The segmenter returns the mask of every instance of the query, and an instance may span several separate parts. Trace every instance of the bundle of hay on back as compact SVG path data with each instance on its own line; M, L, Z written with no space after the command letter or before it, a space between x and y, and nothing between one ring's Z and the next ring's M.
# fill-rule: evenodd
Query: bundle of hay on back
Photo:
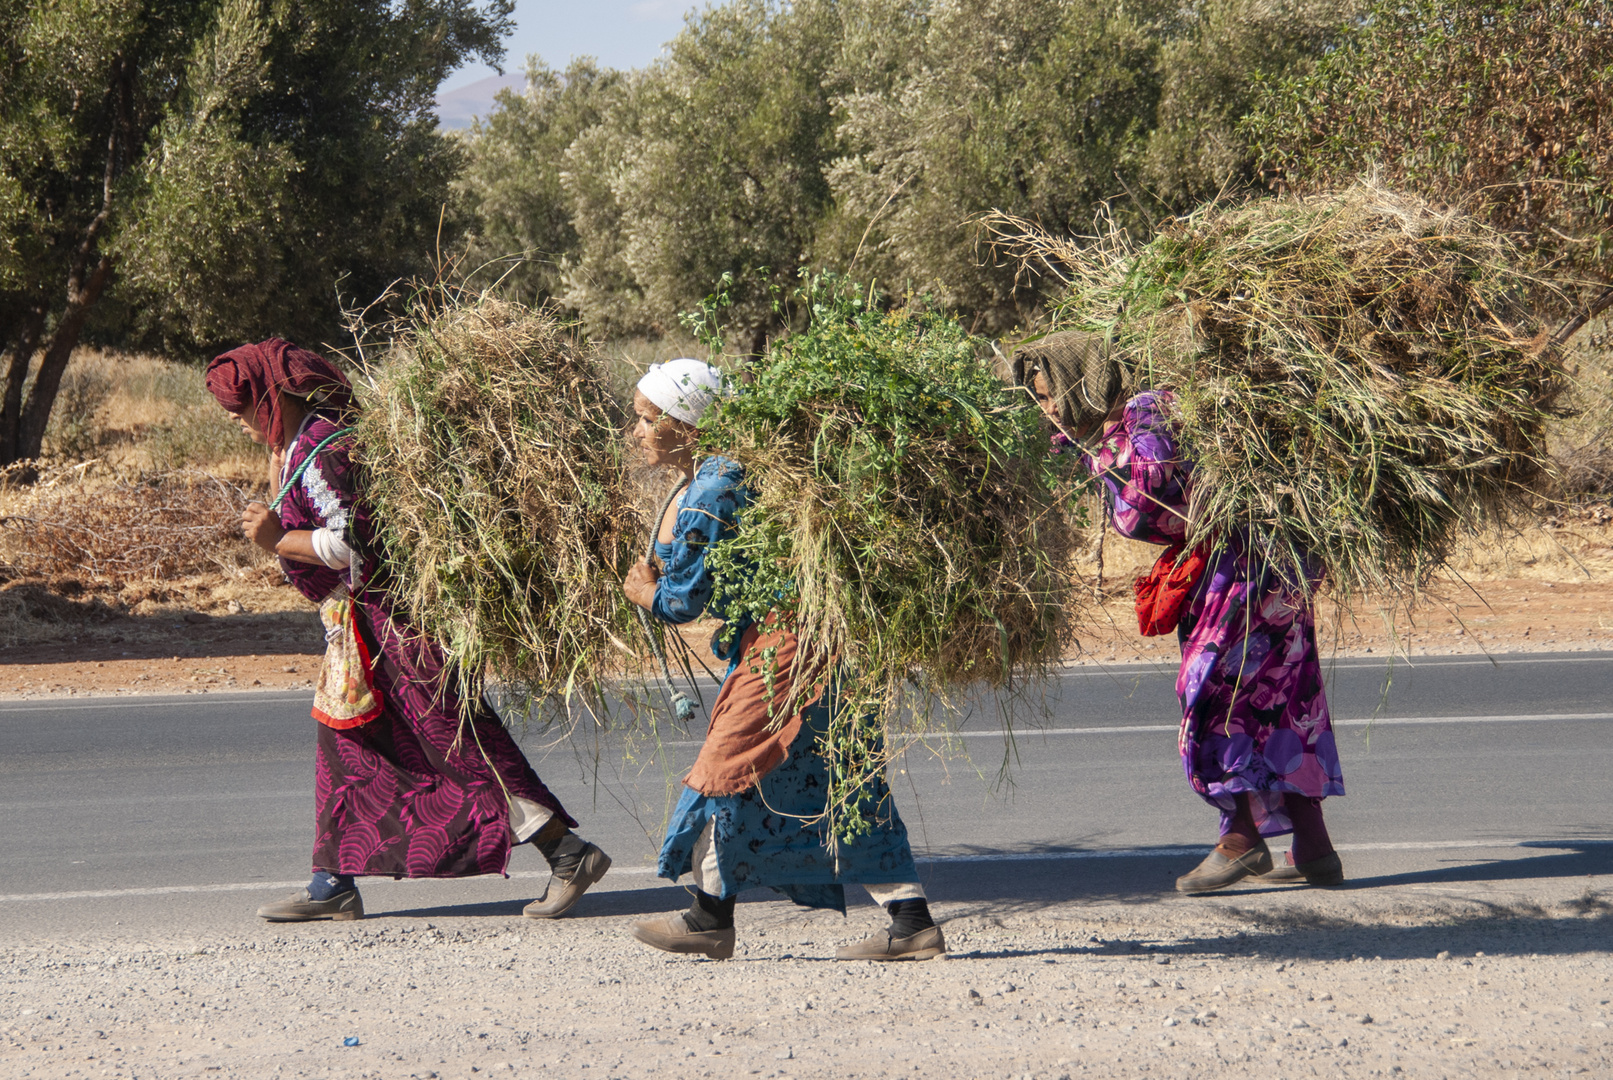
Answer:
M1194 463L1192 542L1220 541L1245 528L1268 560L1297 582L1321 568L1339 592L1372 591L1394 603L1413 597L1465 536L1505 522L1543 486L1549 461L1544 430L1565 384L1559 348L1528 308L1542 286L1507 239L1460 213L1363 181L1339 194L1214 206L1169 224L1142 248L1117 241L1087 249L1034 234L1003 218L993 223L1025 256L1054 264L1071 288L1056 312L1059 325L1107 333L1138 389L1167 388L1174 392L1181 445Z
M438 287L415 295L405 319L391 329L391 345L356 384L361 410L357 438L386 565L410 622L445 648L472 703L485 675L494 677L530 705L556 695L569 702L576 692L595 705L601 679L621 669L625 648L638 643L638 624L619 586L642 528L625 480L621 431L590 347L548 311Z
M836 660L842 678L825 755L831 764L830 825L835 835L854 836L867 826L859 795L888 762L885 734L900 722L905 733L922 733L929 718L925 707L903 711L904 690L917 688L925 706L971 683L1002 689L1019 675L1042 673L1071 641L1068 562L1073 543L1039 415L1030 399L999 381L981 347L952 320L932 314L871 311L819 285L810 327L776 345L750 369L755 380L721 403L700 426L702 445L743 464L753 497L734 538L717 545L707 559L721 579L717 606L763 618L777 607L801 635L802 670Z

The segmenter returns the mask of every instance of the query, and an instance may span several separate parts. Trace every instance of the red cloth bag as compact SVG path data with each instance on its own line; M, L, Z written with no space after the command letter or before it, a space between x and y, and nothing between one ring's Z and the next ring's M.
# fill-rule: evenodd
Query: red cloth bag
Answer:
M1184 545L1173 545L1160 556L1149 573L1134 580L1135 605L1140 633L1144 636L1159 636L1176 630L1188 598L1205 570L1208 560L1202 547L1196 548L1178 563Z

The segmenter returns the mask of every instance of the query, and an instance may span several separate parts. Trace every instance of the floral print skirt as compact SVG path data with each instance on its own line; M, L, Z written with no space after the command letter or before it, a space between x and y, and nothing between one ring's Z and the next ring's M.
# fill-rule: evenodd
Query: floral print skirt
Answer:
M1250 559L1240 545L1221 551L1205 575L1181 625L1182 664L1176 688L1184 710L1179 743L1184 770L1193 789L1223 812L1223 828L1235 809L1235 795L1248 793L1257 826L1263 835L1279 835L1293 830L1282 803L1285 793L1319 799L1344 794L1342 770L1332 727L1316 640L1313 609L1302 591L1287 588L1270 574L1250 573Z

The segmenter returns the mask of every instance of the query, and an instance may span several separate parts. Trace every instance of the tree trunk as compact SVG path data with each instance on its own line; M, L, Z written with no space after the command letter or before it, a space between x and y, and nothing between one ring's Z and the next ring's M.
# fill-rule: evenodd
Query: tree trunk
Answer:
M100 209L83 230L71 261L66 286L66 303L56 323L25 403L20 398L34 346L13 353L0 414L1 465L39 456L43 438L65 369L93 306L99 300L110 276L113 260L111 254L99 253L100 235L113 209L115 181L119 171L120 124L114 123L107 137ZM109 94L116 96L120 122L126 122L128 103L132 91L128 67L121 56L114 60ZM44 313L41 309L33 339L36 343L44 325Z
M112 257L104 254L86 279L70 278L68 303L56 325L19 418L17 446L18 458L39 457L48 420L72 351L77 345L91 310L102 294L112 266Z
M23 392L31 362L45 328L47 313L43 305L37 305L21 319L15 336L9 341L3 391L0 395L0 466L8 465L28 455L19 452L23 397Z

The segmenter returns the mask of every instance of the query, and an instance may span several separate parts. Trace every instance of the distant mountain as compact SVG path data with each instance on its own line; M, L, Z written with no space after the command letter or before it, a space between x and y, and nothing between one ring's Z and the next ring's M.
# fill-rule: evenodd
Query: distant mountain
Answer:
M438 96L437 104L441 127L448 129L468 128L474 118L487 116L493 108L495 96L503 89L524 90L526 83L525 74L518 72L484 78Z

